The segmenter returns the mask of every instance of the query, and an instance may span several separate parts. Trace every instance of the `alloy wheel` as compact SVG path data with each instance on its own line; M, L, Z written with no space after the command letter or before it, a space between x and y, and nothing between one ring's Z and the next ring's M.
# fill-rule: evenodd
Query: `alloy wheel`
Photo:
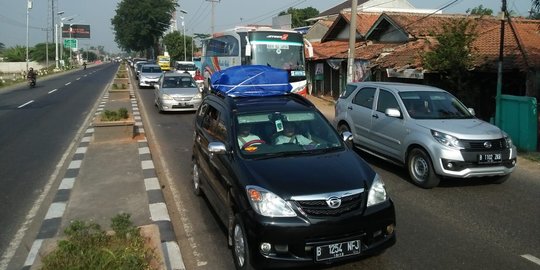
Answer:
M246 253L245 241L242 229L240 225L236 223L234 230L234 250L239 267L243 267L245 263Z

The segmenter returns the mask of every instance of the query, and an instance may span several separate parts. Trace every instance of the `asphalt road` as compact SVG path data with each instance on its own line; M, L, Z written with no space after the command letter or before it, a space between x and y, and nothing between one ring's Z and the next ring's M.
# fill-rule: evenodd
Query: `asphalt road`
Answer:
M106 85L111 79L118 66L114 64L106 64L98 66L89 67L85 70L76 70L46 78L38 78L37 87L31 90L24 84L9 90L0 88L0 229L0 255L4 255L8 249L11 251L16 248L13 244L21 240L22 234L16 235L28 229L33 217L37 213L48 186L54 184L55 172L60 164L64 154L91 111Z
M540 265L525 258L540 258L540 196L539 165L522 162L507 182L500 185L490 184L483 180L444 179L439 187L429 190L420 189L407 181L406 170L359 152L381 175L396 206L397 224L397 244L379 256L332 268L339 269L540 269ZM146 130L151 136L151 145L159 176L164 189L185 264L188 269L233 269L234 267L226 241L225 229L213 214L204 198L194 196L191 192L191 151L193 135L193 113L158 113L153 104L153 89L137 90L143 102L142 107Z

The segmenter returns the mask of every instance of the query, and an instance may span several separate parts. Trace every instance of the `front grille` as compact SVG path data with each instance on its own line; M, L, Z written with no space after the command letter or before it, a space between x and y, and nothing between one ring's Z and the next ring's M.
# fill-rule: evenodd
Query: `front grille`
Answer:
M341 198L341 203L340 207L336 208L330 208L326 202L326 200L313 200L295 201L298 207L302 209L307 215L318 216L337 216L357 209L360 207L362 199L362 193L346 196Z
M464 141L465 145L466 150L479 151L484 151L499 150L506 149L506 143L504 138L500 139L494 140L488 140L468 141ZM485 147L485 143L491 144L490 148Z
M173 96L174 100L179 101L189 101L193 98L191 97L174 97Z

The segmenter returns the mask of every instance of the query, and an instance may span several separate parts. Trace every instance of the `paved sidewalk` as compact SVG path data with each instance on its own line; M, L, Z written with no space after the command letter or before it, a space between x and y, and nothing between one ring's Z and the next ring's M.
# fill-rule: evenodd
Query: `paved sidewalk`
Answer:
M135 226L156 224L159 228L166 269L185 269L178 244L173 229L145 136L142 121L133 89L130 98L131 109L135 122L136 137L132 139L98 142L94 141L94 129L91 122L74 153L65 172L52 203L49 208L24 264L23 269L37 269L40 265L40 258L63 234L64 229L74 220L90 221L95 222L106 230L110 229L111 218L120 213L129 213ZM108 93L105 93L93 117L99 116L109 101Z

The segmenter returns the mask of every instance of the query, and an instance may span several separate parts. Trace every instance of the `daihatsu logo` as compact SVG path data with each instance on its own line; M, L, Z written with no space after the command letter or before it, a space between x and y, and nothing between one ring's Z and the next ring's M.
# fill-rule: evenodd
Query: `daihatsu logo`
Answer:
M335 209L335 208L339 208L341 204L341 199L336 197L331 197L327 199L326 202L329 207Z
M492 147L492 146L491 142L488 141L483 143L484 147L488 149Z

